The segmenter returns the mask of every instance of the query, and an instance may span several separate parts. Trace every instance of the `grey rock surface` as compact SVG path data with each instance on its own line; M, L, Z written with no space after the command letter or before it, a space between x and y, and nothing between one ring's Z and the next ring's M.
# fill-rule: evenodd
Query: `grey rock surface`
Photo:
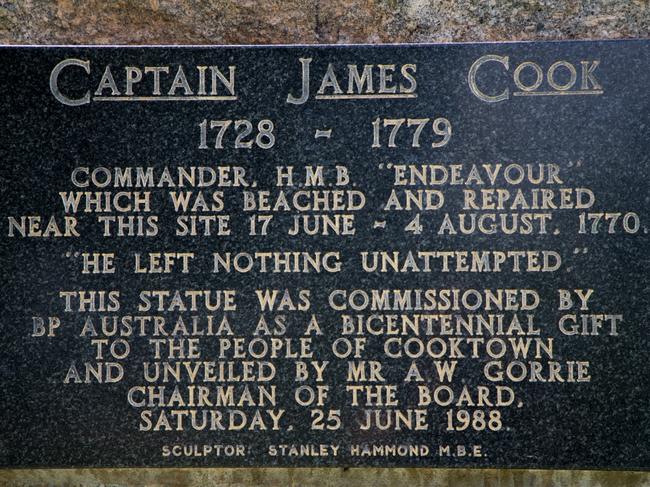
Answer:
M238 44L263 43L356 43L477 41L550 39L645 38L650 31L650 0L284 0L257 1L248 0L14 0L0 2L0 41L11 44Z

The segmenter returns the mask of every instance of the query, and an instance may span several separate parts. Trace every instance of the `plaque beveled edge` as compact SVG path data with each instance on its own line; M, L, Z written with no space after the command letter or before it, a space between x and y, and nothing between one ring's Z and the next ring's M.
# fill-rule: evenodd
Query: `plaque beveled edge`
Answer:
M556 44L619 43L650 42L650 36L646 37L612 38L577 39L514 40L457 41L453 42L414 42L392 43L299 43L283 44L279 43L271 44L148 44L94 44L90 43L70 44L18 44L0 43L0 48L108 48L172 48L176 49L193 48L261 48L265 49L274 48L326 48L387 47L435 47L456 46L505 45Z

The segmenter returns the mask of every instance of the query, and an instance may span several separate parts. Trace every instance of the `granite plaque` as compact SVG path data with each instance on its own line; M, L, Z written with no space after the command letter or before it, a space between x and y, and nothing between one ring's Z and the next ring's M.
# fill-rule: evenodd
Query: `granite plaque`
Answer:
M2 122L0 153L1 222L0 465L4 467L157 466L424 466L639 469L650 467L648 336L649 303L649 41L604 41L445 45L220 47L7 47L0 49Z

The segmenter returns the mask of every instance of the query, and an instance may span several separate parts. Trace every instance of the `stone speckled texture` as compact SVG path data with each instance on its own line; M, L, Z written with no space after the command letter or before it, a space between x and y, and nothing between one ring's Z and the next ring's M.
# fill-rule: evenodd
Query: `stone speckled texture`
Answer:
M0 42L10 44L112 43L175 44L420 42L617 38L647 37L650 30L650 0L458 0L406 0L363 0L333 1L295 0L266 2L217 0L212 1L120 0L107 2L102 0L11 0L0 2ZM413 487L529 487L573 486L578 487L650 487L650 475L646 473L512 470L341 469L85 469L81 470L6 470L0 472L0 486L82 486L87 487L202 486L369 486L378 487L408 484Z
M290 487L394 487L399 484L411 487L633 487L650 487L650 477L646 474L637 472L509 470L459 469L365 469L310 469L306 468L288 469L198 469L94 469L14 471L0 475L0 484L15 487L71 486L80 487Z
M185 44L316 43L436 42L465 41L619 38L647 37L650 30L650 2L646 0L337 0L282 0L265 1L243 0L116 0L108 2L103 0L16 0L0 2L0 41L12 44L110 43Z

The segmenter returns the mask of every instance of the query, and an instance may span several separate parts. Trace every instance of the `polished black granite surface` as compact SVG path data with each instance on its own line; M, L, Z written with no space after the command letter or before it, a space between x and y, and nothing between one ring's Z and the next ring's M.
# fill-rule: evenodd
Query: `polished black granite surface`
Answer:
M649 46L647 40L449 45L269 47L120 47L2 48L0 80L0 261L3 287L0 296L0 467L144 466L431 466L649 469L648 282Z

